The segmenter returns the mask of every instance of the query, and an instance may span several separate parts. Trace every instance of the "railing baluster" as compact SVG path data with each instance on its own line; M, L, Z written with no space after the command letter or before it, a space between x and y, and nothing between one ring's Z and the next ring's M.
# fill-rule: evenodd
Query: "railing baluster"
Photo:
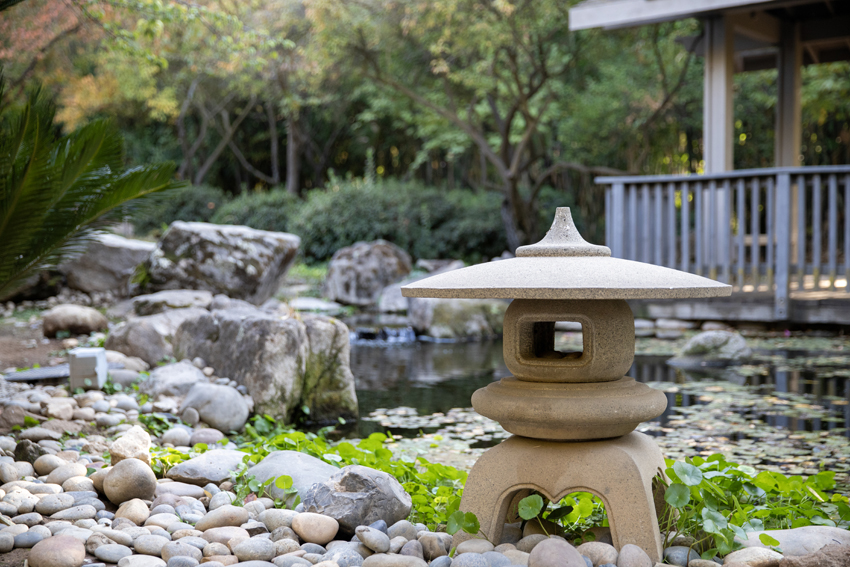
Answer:
M850 173L844 177L844 241L843 245L844 263L845 292L850 292Z
M776 238L776 253L775 262L776 284L774 298L774 316L780 321L788 319L790 261L791 233L790 229L791 221L791 176L787 173L779 173L776 180L775 215L773 221L775 230L771 232L771 239Z
M737 191L736 224L737 232L736 236L737 240L737 284L740 291L743 290L745 274L745 225L746 221L745 212L745 179L739 179L737 183Z
M659 266L663 265L663 253L664 249L663 230L664 226L663 207L663 197L661 185L657 184L654 190L654 207L653 222L655 230L654 241L654 263Z
M697 181L694 186L694 205L695 228L695 252L694 261L696 274L702 275L703 271L703 205L702 200L703 198L702 183Z
M835 291L835 285L837 266L837 211L838 207L837 200L837 179L834 174L828 176L828 258L829 280L829 289Z
M751 218L750 222L751 246L751 268L754 290L757 291L760 281L760 214L759 206L760 196L760 177L753 177L751 185Z
M774 268L776 259L775 254L775 221L776 217L775 204L775 178L771 176L767 178L766 197L766 220L767 224L766 229L767 240L766 259L767 283L769 291L773 289L775 272Z
M668 221L667 225L668 231L668 261L666 265L671 268L675 268L676 264L677 239L676 234L676 215L675 192L675 183L669 183L667 190L668 196L667 201Z
M721 217L722 221L720 228L720 239L722 243L722 247L720 255L721 269L721 281L728 284L732 284L731 269L731 234L732 226L731 222L732 214L732 192L730 180L726 179L723 184L723 209Z
M822 207L821 203L822 199L821 176L816 174L813 178L812 232L813 242L812 249L813 247L812 259L814 286L816 290L820 288L821 260L822 255L821 244Z
M613 248L612 226L607 217L605 220L605 245L610 248ZM605 191L605 206L606 216L610 213L612 205L612 193L613 191L612 186L606 186Z
M649 186L644 184L641 189L641 244L640 261L647 263L651 263L651 243L650 239L651 235L650 228L651 228L650 205L650 195Z
M682 209L681 222L681 237L682 241L681 248L681 270L685 272L690 272L690 237L691 233L690 224L690 186L688 181L684 181L681 186L681 205Z
M807 242L806 236L807 232L806 215L807 178L803 175L799 175L797 179L798 192L798 201L797 205L798 209L798 241L797 245L798 251L798 274L799 282L798 289L803 291L807 267L806 256Z
M719 248L717 240L717 228L719 208L717 202L717 181L708 181L708 236L706 239L706 249L705 253L708 264L708 277L714 280L717 280L717 249Z
M637 185L631 184L633 185L629 185L628 194L629 224L628 228L629 240L629 252L627 260L637 260Z

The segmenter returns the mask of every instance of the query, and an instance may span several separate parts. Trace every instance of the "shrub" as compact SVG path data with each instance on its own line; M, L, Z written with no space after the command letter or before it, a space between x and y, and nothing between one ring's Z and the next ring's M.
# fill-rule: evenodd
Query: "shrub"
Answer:
M216 209L211 222L222 224L246 225L257 229L282 232L290 232L289 228L290 218L294 211L300 204L298 198L279 187L266 192L246 192Z
M417 184L388 180L372 186L359 182L334 183L328 190L310 192L306 201L291 218L289 230L302 238L302 251L308 262L328 260L336 250L359 241L368 241L383 238L405 249L415 258L461 258L473 262L501 254L506 247L499 210L500 196L491 194L476 195L467 191L446 191Z
M164 227L178 220L187 221L210 222L217 209L227 202L228 198L224 191L218 188L205 185L189 186L169 192L150 206L132 217L133 224L140 234L158 233Z

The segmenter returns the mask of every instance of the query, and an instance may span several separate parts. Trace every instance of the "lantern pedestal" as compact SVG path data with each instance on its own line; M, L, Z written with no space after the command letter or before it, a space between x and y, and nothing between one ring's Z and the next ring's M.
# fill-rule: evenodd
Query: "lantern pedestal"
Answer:
M666 468L659 447L648 436L636 431L622 437L602 441L570 442L550 441L513 436L484 453L477 461L470 472L460 506L461 511L474 513L479 519L482 533L495 543L500 541L504 523L517 494L536 490L554 503L574 491L592 492L604 502L614 546L620 550L624 544L633 544L642 548L655 563L662 558L662 544L658 528L652 479ZM454 537L453 546L474 536L459 531Z

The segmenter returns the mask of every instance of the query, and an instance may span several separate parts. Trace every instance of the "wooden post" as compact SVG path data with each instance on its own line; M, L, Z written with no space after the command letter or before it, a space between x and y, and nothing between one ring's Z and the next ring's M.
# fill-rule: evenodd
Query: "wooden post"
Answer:
M774 227L776 242L775 300L774 313L777 320L789 320L790 294L791 229L791 179L790 174L782 173L777 176L775 205L776 209Z
M705 173L720 173L733 170L733 78L734 62L733 33L724 16L717 16L705 19L705 61L703 127L705 168Z

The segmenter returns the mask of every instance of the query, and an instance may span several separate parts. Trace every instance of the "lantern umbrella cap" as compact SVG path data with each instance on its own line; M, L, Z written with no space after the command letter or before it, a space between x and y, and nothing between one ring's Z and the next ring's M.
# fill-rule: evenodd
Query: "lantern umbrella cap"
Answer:
M610 257L610 248L587 243L577 231L568 208L557 208L553 225L539 243L518 248L516 258L483 263L429 277L403 286L402 293L405 297L458 298L547 299L604 299L701 298L727 296L731 295L731 286L706 278L660 266Z

